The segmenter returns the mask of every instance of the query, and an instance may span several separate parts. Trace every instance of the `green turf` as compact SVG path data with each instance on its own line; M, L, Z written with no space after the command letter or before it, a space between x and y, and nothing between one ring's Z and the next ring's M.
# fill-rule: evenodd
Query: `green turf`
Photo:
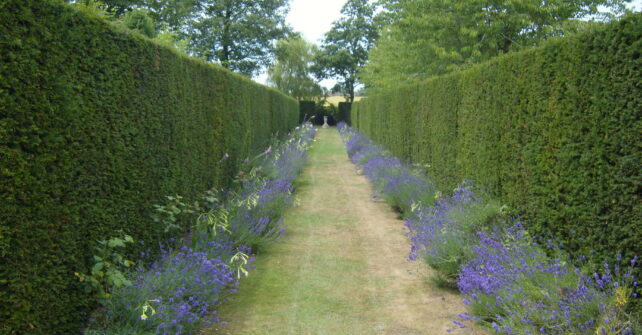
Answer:
M347 204L350 200L350 194L335 187L335 177L329 170L339 164L348 164L344 147L335 129L319 130L319 140L310 151L308 167L301 176L297 195L300 205L289 211L285 218L288 233L285 239L268 248L267 252L259 256L255 263L256 269L243 281L237 294L230 298L220 312L220 317L230 323L223 327L215 327L205 330L204 334L372 334L373 312L380 302L368 293L364 288L373 285L385 285L384 281L365 277L366 262L359 254L353 255L349 252L362 241L347 234L357 221L349 211L332 211L336 203Z

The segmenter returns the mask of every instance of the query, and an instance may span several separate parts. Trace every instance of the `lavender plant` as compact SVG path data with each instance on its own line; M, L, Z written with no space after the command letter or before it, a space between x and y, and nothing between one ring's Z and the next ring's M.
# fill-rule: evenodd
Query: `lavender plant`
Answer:
M421 257L431 268L436 270L433 279L438 285L456 289L459 271L461 266L473 257L472 246L476 244L477 239L476 232L485 231L497 226L501 226L506 219L501 206L487 196L479 196L474 191L474 187L471 182L466 182L455 189L452 196L441 196L431 207L421 206L414 206L412 212L404 221L409 231L408 236L411 241L411 249L409 259L414 260Z
M364 175L373 183L376 192L386 200L401 213L408 215L413 204L422 204L427 207L434 202L435 188L424 172L404 163L392 156L384 149L377 145L364 135L357 132L343 123L338 123L338 129L345 141L347 153L353 163L361 167Z
M535 244L519 222L512 227L490 233L479 233L479 245L473 247L474 257L461 268L458 285L474 315L490 325L497 333L512 334L633 334L632 318L625 313L625 307L634 296L631 288L634 283L630 270L623 274L614 275L607 264L601 274L595 273L588 277L580 269L571 266L565 256L550 258L541 246ZM633 267L638 260L632 260Z
M411 242L410 259L422 259L436 271L438 283L459 288L472 314L460 313L461 319L485 322L495 333L510 334L633 334L639 315L633 315L626 309L637 296L637 283L631 270L637 266L637 258L632 260L630 269L622 274L617 266L613 270L606 263L602 271L588 275L586 270L571 265L570 258L551 242L545 248L536 243L520 223L506 216L505 207L469 182L462 183L450 196L440 196L424 175L403 164L361 133L341 123L338 127L351 161L362 168L364 174L391 205L399 207L406 216L405 220ZM436 194L434 203L425 199L428 194ZM454 320L459 327L466 327L460 320Z
M241 173L239 177L240 189L227 204L226 208L230 215L230 222L231 238L235 241L249 246L255 251L260 251L267 245L277 240L284 234L285 230L281 215L286 208L292 205L293 200L294 180L303 168L307 159L307 150L313 141L316 131L310 123L306 123L293 131L284 142L276 143L267 150L246 163L248 172Z
M133 285L115 289L111 298L106 300L96 317L92 320L86 334L103 334L108 335L131 334L193 334L201 325L220 321L216 315L215 308L226 296L236 290L238 282L247 274L252 262L250 255L263 245L277 240L284 232L282 217L284 210L292 204L293 182L304 166L307 158L306 152L315 137L315 130L310 123L296 128L285 141L277 142L266 151L247 161L248 171L241 173L238 178L239 189L225 192L213 190L206 192L201 202L193 205L185 205L178 196L170 198L171 206L157 206L157 211L165 216L155 220L173 229L178 215L193 214L194 218L190 234L182 239L170 239L167 246L161 246L161 259L146 263L151 251L142 254L138 269L126 275Z
M163 251L163 256L147 269L140 267L134 275L135 281L133 285L114 292L114 297L105 304L105 310L109 327L103 334L118 334L126 330L135 330L134 334L146 333L155 334L188 334L193 332L203 323L218 322L213 307L228 293L234 292L239 279L235 275L230 262L232 256L238 252L232 242L209 241L201 250L195 250L184 246L177 250L168 249ZM240 247L240 251L249 252L246 248Z

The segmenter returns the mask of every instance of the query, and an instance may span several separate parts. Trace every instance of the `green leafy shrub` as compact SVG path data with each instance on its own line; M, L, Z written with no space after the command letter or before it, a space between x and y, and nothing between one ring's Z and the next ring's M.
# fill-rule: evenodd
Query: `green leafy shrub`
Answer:
M125 271L135 264L133 261L125 259L121 250L125 249L127 245L134 242L133 238L127 234L121 237L115 237L108 240L98 241L99 246L95 247L96 253L93 257L95 262L91 269L91 274L75 273L79 280L87 284L87 292L95 292L98 299L103 300L108 299L113 289L117 289L123 287L131 286L132 282L125 277Z
M152 18L143 10L138 9L127 12L122 19L122 24L129 29L140 32L142 34L150 38L156 37L157 33L155 28L155 24Z

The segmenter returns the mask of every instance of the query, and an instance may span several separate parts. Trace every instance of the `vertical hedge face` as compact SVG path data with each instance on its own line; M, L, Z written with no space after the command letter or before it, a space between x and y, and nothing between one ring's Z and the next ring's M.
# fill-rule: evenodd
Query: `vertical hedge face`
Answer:
M350 116L350 112L352 103L346 102L339 102L338 107L337 123L342 121L345 122L349 125L351 124Z
M316 115L316 105L314 101L300 101L299 104L299 122L303 122L305 120L310 120L310 118Z
M634 15L599 30L552 41L539 48L498 58L465 71L431 79L419 86L403 87L361 101L353 106L352 117L354 125L401 157L428 165L441 190L450 190L465 177L492 190L523 217L530 230L538 234L553 234L561 238L570 250L588 254L595 249L594 260L612 258L620 251L626 258L642 254L641 150L642 136L642 15Z
M166 195L179 194L191 197L213 186L225 186L236 171L238 162L266 144L270 134L287 132L298 122L298 105L295 100L215 66L181 56L137 36L116 31L107 23L87 17L51 0L11 0L0 5L0 300L0 334L77 334L93 303L74 276L74 271L85 272L90 263L94 241L111 237L120 229L153 246L163 238L161 228L152 224L149 216L153 204L161 202ZM230 160L219 162L225 153L232 155Z

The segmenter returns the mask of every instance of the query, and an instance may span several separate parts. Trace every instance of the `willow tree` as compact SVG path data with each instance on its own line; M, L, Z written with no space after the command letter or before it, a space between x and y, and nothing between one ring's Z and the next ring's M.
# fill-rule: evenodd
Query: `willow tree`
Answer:
M278 89L300 100L311 100L322 95L321 87L315 81L311 75L311 67L315 58L316 47L309 43L299 36L295 36L277 42L275 53L276 62L268 69L268 81Z

